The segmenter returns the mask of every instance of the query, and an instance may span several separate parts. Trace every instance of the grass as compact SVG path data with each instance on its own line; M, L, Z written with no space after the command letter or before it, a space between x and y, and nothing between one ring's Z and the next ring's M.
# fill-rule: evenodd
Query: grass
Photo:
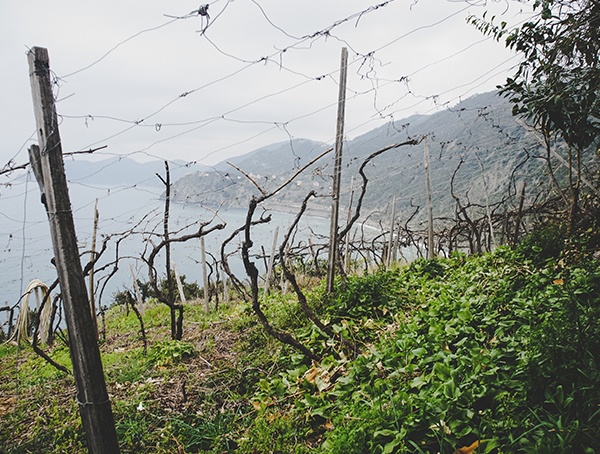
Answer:
M415 262L411 265L349 278L344 286L340 280L333 295L326 295L321 284L305 290L311 307L341 336L354 341L361 350L354 356L305 321L292 294L273 293L262 302L272 324L289 331L324 358L315 364L268 336L245 303L236 302L206 316L201 306L186 306L183 342L170 341L168 307L148 304L144 316L150 348L144 356L137 320L114 306L107 315L107 338L100 346L122 452L356 453L431 452L452 454L459 448L479 443L476 453L600 452L600 327L600 262L588 256L547 255L535 245L515 250L500 248L492 254ZM54 370L30 351L7 344L0 346L0 453L85 452L85 440L74 399L73 379ZM70 368L67 349L58 343L51 357Z

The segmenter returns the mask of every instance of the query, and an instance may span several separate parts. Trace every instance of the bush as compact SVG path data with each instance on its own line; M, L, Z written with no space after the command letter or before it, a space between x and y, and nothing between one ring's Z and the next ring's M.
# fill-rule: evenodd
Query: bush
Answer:
M505 246L490 254L467 257L460 255L432 261L418 261L401 269L348 278L346 289L334 294L327 309L334 330L338 325L346 337L352 333L363 342L361 353L353 360L328 358L308 370L290 369L261 382L260 400L269 402L268 395L287 404L279 409L292 420L303 415L314 426L320 426L324 439L319 452L335 453L452 452L482 440L481 452L589 452L600 445L600 374L597 360L600 356L600 263L589 260L584 266L566 265L561 231L550 227L529 237L518 252Z
M171 340L169 341L157 342L152 345L148 354L148 358L149 362L159 365L169 365L176 364L196 354L195 348L191 343L175 340Z
M538 266L542 266L552 259L557 259L564 250L565 244L566 231L564 227L556 223L551 223L534 225L532 232L527 235L518 245L516 249L522 256L533 262Z

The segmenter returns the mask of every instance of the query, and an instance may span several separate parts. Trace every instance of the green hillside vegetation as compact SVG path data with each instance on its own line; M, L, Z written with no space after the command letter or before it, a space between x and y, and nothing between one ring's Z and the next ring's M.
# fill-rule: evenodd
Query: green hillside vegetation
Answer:
M340 340L328 338L305 319L294 295L277 291L262 296L265 313L273 325L289 331L324 359L316 364L267 335L247 304L234 300L207 316L199 303L186 305L183 341L170 341L168 307L150 302L143 317L150 346L144 354L137 318L119 305L112 306L106 317L106 339L100 344L122 452L357 453L513 453L600 452L600 263L587 237L562 243L558 232L549 227L530 236L516 248L501 247L490 253L469 256L457 253L446 259L422 260L337 281L334 294L326 295L323 283L307 277L303 284L310 306L339 335L356 343L359 352L342 351ZM25 346L0 345L0 453L57 452L85 452L85 440L76 403L73 377L57 371ZM70 368L69 353L60 335L50 356Z

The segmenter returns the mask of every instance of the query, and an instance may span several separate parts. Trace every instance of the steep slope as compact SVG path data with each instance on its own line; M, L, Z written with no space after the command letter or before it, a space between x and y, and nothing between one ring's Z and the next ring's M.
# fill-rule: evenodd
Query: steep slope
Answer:
M368 149L370 153L389 144L405 141L409 137L428 137L421 146L389 152L381 156L365 170L371 181L364 203L375 211L386 210L392 197L396 196L397 212L406 218L419 207L419 214L425 210L425 195L424 148L429 148L434 217L452 217L456 206L451 190L465 204L481 205L492 204L508 195L509 191L515 192L515 184L526 179L531 191L537 193L542 182L536 176L541 173L542 161L528 158L531 152L538 149L541 145L511 116L511 106L494 92L471 97L452 108L431 115L414 117L386 125L348 143L348 153L350 161L348 175L353 175ZM422 219L417 214L416 221Z
M316 158L328 148L326 144L303 139L294 139L289 141L270 145L241 156L224 161L216 165L212 171L199 171L186 175L175 182L172 188L173 200L180 203L193 203L211 207L245 207L252 196L261 193L254 184L234 168L230 163L244 171L258 185L266 191L274 190L307 163ZM291 206L297 206L304 195L303 181L307 180L307 174L294 182L294 189L285 193L286 201ZM310 177L310 186L319 189L320 185ZM283 203L279 198L277 203Z
M462 205L469 205L480 211L508 197L514 199L524 180L531 197L546 192L547 178L543 178L545 163L535 155L543 154L539 140L511 115L511 104L495 92L472 96L454 106L429 115L417 115L391 122L345 143L342 176L342 204L347 204L353 177L355 190L362 181L358 173L359 167L370 154L391 144L403 142L409 138L428 137L417 146L393 149L377 157L364 169L369 181L362 213L376 219L387 219L394 198L399 219L405 222L416 212L412 225L418 226L423 220L425 201L424 148L429 148L434 216L440 220L454 217L458 199ZM197 203L209 206L246 206L251 196L260 193L255 185L226 163L220 163L215 170L187 175L174 183L172 192L175 201ZM295 139L287 142L271 145L231 160L265 190L272 190L325 149L328 145L303 139ZM309 191L314 189L321 197L311 202L313 207L327 210L331 189L333 152L301 175L271 206L294 211Z
M274 174L284 174L292 166L306 163L311 161L328 148L327 144L304 139L293 139L289 141L272 144L258 149L252 152L223 161L215 166L215 170L222 172L226 172L233 169L228 163L231 163L241 168L248 173L265 175Z

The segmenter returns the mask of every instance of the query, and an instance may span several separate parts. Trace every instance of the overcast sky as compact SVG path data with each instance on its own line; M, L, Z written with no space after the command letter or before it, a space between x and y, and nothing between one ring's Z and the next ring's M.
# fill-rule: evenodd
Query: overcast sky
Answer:
M199 9L199 2L151 0L107 0L100 2L30 0L0 3L0 79L2 83L2 108L0 112L0 168L11 160L19 164L27 161L27 147L36 140L26 53L33 46L47 47L56 81L57 106L64 152L107 146L97 157L120 155L147 161L150 157L196 161L207 165L291 137L334 142L341 47L349 49L348 90L346 136L351 139L392 119L399 120L414 113L429 113L477 93L488 91L504 81L518 61L502 44L487 39L465 20L471 14L481 17L486 10L513 25L525 19L519 3L498 1L398 0L216 0L208 6L209 19L197 15L175 20Z

